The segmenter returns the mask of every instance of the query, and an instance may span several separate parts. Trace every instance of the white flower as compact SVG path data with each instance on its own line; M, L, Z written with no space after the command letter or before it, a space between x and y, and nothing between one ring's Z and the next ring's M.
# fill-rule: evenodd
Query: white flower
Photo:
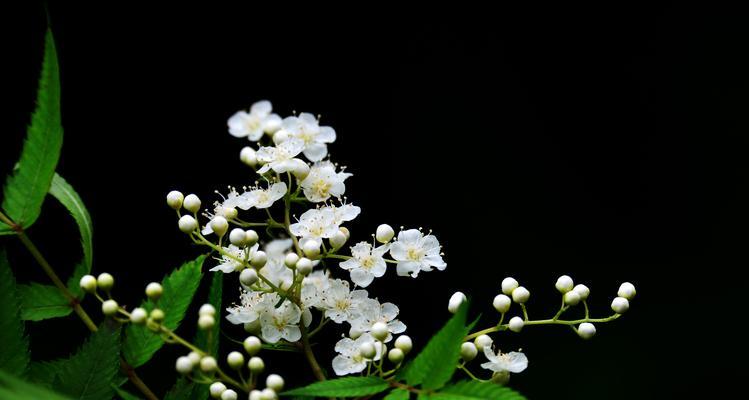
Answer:
M275 343L282 339L292 342L298 341L301 337L300 329L298 325L301 317L301 311L297 305L287 300L284 301L279 307L275 308L275 304L281 299L276 293L264 294L264 301L269 301L272 305L266 308L265 312L260 316L261 328L261 332L264 340L271 343Z
M226 273L231 273L242 269L244 264L229 256L230 255L242 261L246 257L245 250L232 244L227 247L223 247L224 251L229 254L229 255L222 255L220 259L222 262L208 271L220 271ZM258 245L256 244L249 249L249 256L247 259L251 259L252 255L257 251Z
M242 324L255 322L265 310L267 303L263 301L263 292L258 292L250 291L243 289L240 295L240 304L226 309L228 312L226 319L233 324Z
M395 260L398 261L397 268L398 275L403 276L410 274L412 277L416 277L420 271L430 271L433 267L443 271L446 267L446 263L442 260L439 243L435 236L429 234L425 236L420 230L414 229L411 229L399 232L396 242L393 243L390 249L390 253Z
M274 147L261 147L257 152L257 159L261 162L266 163L256 172L263 174L270 170L280 173L294 170L305 162L295 157L304 149L304 143L301 139L292 138L281 143Z
M322 209L330 209L333 213L333 223L337 226L354 219L360 214L361 208L350 203L346 203L339 206L328 206L320 208Z
M345 321L351 321L358 316L359 310L359 304L367 298L367 292L364 290L358 290L350 291L348 282L338 279L330 281L328 288L323 291L322 297L320 305L325 311L325 316L337 323L341 323Z
M248 137L249 140L256 141L262 138L264 133L272 133L279 129L281 123L281 119L277 114L271 113L272 109L272 104L268 101L264 100L255 103L250 107L250 112L240 111L231 116L228 120L227 124L231 135L235 137Z
M480 365L481 367L492 371L501 373L504 372L519 373L526 369L528 365L528 358L521 352L511 352L504 355L500 350L496 355L489 345L484 348L484 353L489 361Z
M290 230L293 235L307 239L315 239L330 238L338 231L339 227L335 222L335 214L332 209L328 207L317 209L312 209L308 210L301 215L298 222L290 225Z
M351 280L356 284L362 287L366 287L373 281L375 277L382 277L386 271L386 265L383 256L388 250L388 244L374 248L368 242L361 242L351 247L352 258L339 264L342 269L350 271Z
M295 138L303 141L304 145L304 155L311 161L318 161L323 159L327 154L327 143L335 142L336 136L335 130L328 126L320 126L318 121L311 113L300 113L299 116L291 116L284 119L281 125L281 129L286 132L291 138Z
M396 319L399 312L398 307L394 304L389 302L380 304L376 299L365 299L359 304L358 311L359 314L355 320L351 322L352 327L363 332L369 332L375 323L380 322L387 324L389 333L384 342L388 342L392 340L392 334L403 333L406 329L406 325L400 321Z
M263 247L266 254L267 260L265 264L258 272L276 286L286 289L290 287L293 282L293 273L285 264L285 252L290 249L293 243L291 239L277 239L269 242ZM259 280L258 284L261 288L270 289L265 282Z
M283 182L271 184L267 189L257 188L242 194L238 203L238 207L244 210L247 210L252 207L259 209L269 208L276 201L284 197L287 191L287 185Z
M312 202L321 202L327 200L332 196L341 197L345 191L345 186L344 181L353 174L342 172L336 172L336 168L334 164L329 161L316 162L311 168L309 173L305 179L301 181L300 185L302 188L307 199Z
M376 351L375 356L372 360L379 360L381 356L381 346L377 344L372 336L367 333L360 335L356 340L349 338L342 338L335 346L335 351L339 353L332 361L333 370L338 376L362 372L366 368L368 360L361 353L362 344L369 343L373 344Z
M303 279L301 291L301 301L305 308L320 306L324 293L330 286L329 272L320 270L311 273Z

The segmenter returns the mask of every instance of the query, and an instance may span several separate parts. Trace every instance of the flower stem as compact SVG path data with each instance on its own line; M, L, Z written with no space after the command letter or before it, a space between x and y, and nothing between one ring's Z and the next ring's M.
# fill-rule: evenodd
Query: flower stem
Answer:
M524 323L525 326L532 325L563 325L572 326L587 322L603 323L615 320L619 318L622 314L615 314L608 317L600 318L585 318L574 320L561 320L552 318L540 320L529 320ZM498 324L498 325L476 332L466 336L465 341L471 340L481 335L496 332L503 331L509 328L509 324Z
M320 381L325 381L326 379L319 364L318 363L312 350L306 328L303 321L300 321L299 327L302 335L301 339L305 355L310 366L316 379Z

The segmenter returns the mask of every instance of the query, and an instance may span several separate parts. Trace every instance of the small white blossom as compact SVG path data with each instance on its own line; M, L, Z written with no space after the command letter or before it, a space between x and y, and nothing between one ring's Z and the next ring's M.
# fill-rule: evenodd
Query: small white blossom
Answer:
M301 310L297 305L287 300L284 301L277 309L275 305L281 298L275 293L271 293L264 296L270 302L274 304L266 308L264 313L260 317L262 338L268 342L275 343L282 339L292 342L298 341L301 337L301 332L298 325L301 317Z
M374 248L368 242L361 242L351 247L352 258L339 264L342 269L350 271L351 280L356 284L362 287L367 287L376 278L382 277L386 271L386 263L383 257L388 250L388 244Z
M247 210L253 207L260 209L270 208L276 201L284 197L287 191L287 185L283 182L271 184L267 189L258 188L248 191L242 194L238 202L238 206L243 210Z
M224 251L229 255L221 255L220 264L210 269L209 271L220 271L226 273L230 273L241 270L243 267L243 263L235 259L241 260L245 259L245 249L236 246L232 244L227 247L223 247ZM257 250L259 246L256 244L248 249L250 259Z
M440 252L440 246L436 237L430 234L424 235L420 230L415 229L411 229L399 232L396 242L393 243L390 249L390 253L397 262L397 274L401 276L410 275L415 278L420 271L430 271L433 267L443 271L446 267L446 263L442 259Z
M361 352L362 344L369 343L373 344L376 350L375 356L372 359L376 361L380 359L382 346L376 345L374 338L366 332L355 340L348 338L341 339L335 346L335 351L339 353L332 361L332 365L335 373L340 376L362 372L366 368L368 360Z
M489 361L480 365L481 367L492 371L501 373L505 372L518 373L526 369L528 365L528 358L521 352L512 352L505 354L500 351L496 354L493 351L490 346L488 346L483 348L485 355Z
M320 126L318 121L311 113L300 113L299 116L291 116L284 119L281 125L281 129L287 133L290 138L295 138L304 142L304 155L311 161L318 161L323 159L327 154L327 143L335 142L336 136L335 130L328 126Z
M361 208L350 203L345 203L339 206L328 206L320 208L322 209L330 209L333 213L333 223L337 226L339 226L345 222L351 221L357 217L361 212Z
M266 255L266 263L258 272L273 284L284 289L288 289L293 282L293 273L285 264L285 252L290 249L293 244L292 239L278 239L268 242L264 247L264 251ZM262 289L271 289L265 282L259 281L258 284Z
M304 148L304 143L301 139L292 138L281 143L274 147L261 147L257 152L257 160L265 164L256 172L263 174L270 170L280 173L289 172L299 168L301 164L305 164L302 160L295 158Z
M399 312L398 307L394 304L389 302L380 304L378 300L374 299L364 299L359 305L359 315L355 320L351 322L352 327L363 332L369 332L375 323L380 322L387 324L389 333L383 342L388 342L392 340L392 334L403 333L406 329L406 325L396 318Z
M241 304L226 308L227 314L226 319L233 324L241 324L252 323L258 320L260 316L265 310L268 302L263 302L263 296L262 292L257 292L243 289L240 295L240 303Z
M342 172L336 172L336 166L330 161L316 162L310 169L309 173L300 183L306 198L312 202L321 202L327 200L332 196L337 197L341 197L345 192L345 186L344 181L353 174Z
M308 210L301 215L298 222L290 225L290 230L293 235L308 239L316 239L329 238L335 234L338 230L338 225L335 224L335 214L332 209L328 207L317 209L312 209Z
M359 313L359 306L367 297L367 292L363 290L350 291L348 282L338 279L330 281L328 289L327 287L323 292L320 304L325 311L325 316L337 323L341 323L345 321L351 322Z
M272 133L279 129L282 121L280 117L276 114L272 113L272 104L268 101L265 100L254 103L251 107L249 113L245 111L240 111L231 116L227 122L230 134L235 137L248 137L249 140L256 141L260 140L264 133Z

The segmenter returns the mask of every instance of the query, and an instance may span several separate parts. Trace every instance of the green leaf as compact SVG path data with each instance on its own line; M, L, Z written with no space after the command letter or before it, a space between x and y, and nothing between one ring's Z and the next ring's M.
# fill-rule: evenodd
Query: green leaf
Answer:
M431 339L423 349L398 375L399 379L405 379L408 384L413 386L421 384L423 389L436 389L441 387L450 380L457 366L460 356L460 347L470 328L466 326L467 305L465 301L460 308L435 336Z
M69 398L33 384L24 381L14 377L6 372L0 370L0 399L9 400L37 400L41 399L48 400L70 400Z
M197 398L204 399L208 398L208 386L204 384L196 384L183 377L180 377L170 390L166 394L162 400L184 400ZM199 397L198 390L197 390L200 386L205 387L205 396Z
M91 271L93 256L92 243L93 231L91 219L89 213L80 197L75 191L72 186L65 181L61 176L55 173L48 192L63 204L73 217L78 225L80 233L83 252L83 264L87 267L87 272Z
M438 400L525 400L525 397L512 389L493 383L470 380L466 380L445 387L439 392L431 395L430 398Z
M395 389L388 394L388 395L383 398L383 400L408 400L410 397L410 392L406 390L402 389Z
M30 227L39 216L44 199L50 187L60 154L63 135L60 111L60 88L57 56L52 32L48 30L46 34L44 57L37 95L37 105L32 117L20 158L13 173L6 181L2 208L14 222L24 228ZM13 232L8 225L0 223L0 234L8 234Z
M169 329L174 330L179 326L199 285L202 273L201 269L205 256L200 256L195 260L186 263L174 271L162 281L163 295L158 301L158 307L164 311L165 315L163 325ZM125 338L123 344L123 355L131 366L138 367L144 364L163 346L164 342L161 337L142 326L131 325L127 325ZM154 309L154 303L149 300L140 305L148 310Z
M0 369L18 376L25 376L30 359L29 352L29 342L24 333L24 325L20 317L20 306L16 288L15 279L13 275L4 249L0 248L0 344L3 349L0 353Z
M69 302L56 286L44 285L36 283L31 284L18 286L18 293L21 299L21 319L26 320L37 321L52 318L66 316L73 312Z
M140 398L114 385L112 385L113 388L117 395L118 396L123 400L141 400Z
M30 381L46 387L50 387L53 385L56 374L59 369L61 364L65 362L65 359L56 359L58 360L44 361L32 361L29 366L28 380Z
M79 262L76 266L73 273L67 282L67 286L69 291L78 299L82 299L85 293L80 286L80 279L90 271L90 268L86 266L83 262Z
M304 387L294 389L280 394L283 396L290 396L294 395L298 396L317 397L350 397L372 395L385 391L390 387L389 383L381 378L377 377L347 377L323 381L314 383Z
M54 387L61 392L79 400L91 400L110 399L114 394L112 383L116 376L120 365L119 353L120 349L120 328L109 321L100 326L98 331L92 334L76 353L66 360L59 362L54 383Z

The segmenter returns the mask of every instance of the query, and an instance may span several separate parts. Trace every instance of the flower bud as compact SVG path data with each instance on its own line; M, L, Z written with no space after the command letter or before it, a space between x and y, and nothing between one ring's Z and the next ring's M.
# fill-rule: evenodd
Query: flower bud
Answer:
M118 304L115 300L109 299L110 300L105 300L102 304L102 311L104 315L108 316L112 316L116 314L119 308Z
M505 370L505 371L494 372L491 377L489 381L495 384L504 386L505 385L509 382L510 378L510 372Z
M459 291L453 294L450 298L448 304L448 311L453 314L456 313L462 304L467 301L466 295Z
M250 333L254 333L256 334L260 332L261 328L259 318L251 322L245 323L243 325L244 331Z
M148 298L154 301L160 298L163 292L163 289L161 284L154 282L147 284L147 286L145 292Z
M398 348L392 348L388 353L388 360L394 364L398 364L402 362L405 356L404 352Z
M221 216L214 216L210 222L210 226L213 231L217 236L221 237L225 235L228 229L228 222L225 217Z
M251 390L249 396L249 400L262 400L262 392L259 390Z
M378 340L383 341L387 338L389 334L389 330L388 325L383 322L377 322L372 325L370 333L374 338Z
M316 240L307 240L304 244L302 249L305 255L310 258L314 258L320 254L320 242Z
M582 338L587 340L591 338L595 335L596 331L596 330L595 326L591 323L585 322L580 324L577 330L578 335Z
M310 169L309 165L305 162L298 162L300 163L295 163L291 171L294 176L299 180L303 180L309 175Z
M156 308L150 312L150 313L149 317L155 322L159 323L163 321L165 317L165 314L163 310Z
M215 324L215 319L213 315L200 315L198 321L198 325L199 329L203 330L207 330L212 328Z
M231 351L227 356L227 364L233 369L240 369L244 363L244 357L240 352L236 351Z
M181 374L185 375L190 373L192 370L194 366L193 362L187 357L186 356L182 356L177 359L176 364L176 371Z
M567 293L568 292L573 289L574 284L572 278L566 275L561 275L557 280L555 286L558 291L563 294Z
M256 152L252 147L246 146L240 150L240 160L247 165L251 167L255 167L258 161L257 159Z
M226 389L221 395L221 400L237 400L238 396L237 392L231 389Z
M393 238L395 233L393 229L390 225L386 224L382 224L377 227L375 236L377 241L381 243L388 243Z
M350 231L345 227L340 227L339 230L341 232L345 235L347 241L348 240L350 239Z
M464 361L469 362L473 360L477 356L478 352L477 348L475 344L471 342L465 342L461 345L460 352L461 356Z
M192 216L188 215L183 215L178 221L178 226L180 230L184 233L189 233L194 232L198 228L198 224L196 220Z
M266 379L266 386L276 392L281 392L283 389L284 385L284 381L283 379L280 375L276 374L270 374Z
M246 352L251 356L255 355L260 351L262 347L262 343L258 337L254 336L249 336L244 340L243 345Z
M108 273L105 272L100 274L97 279L97 287L102 290L106 292L110 291L114 284L114 279L112 275Z
M634 285L629 282L625 282L620 285L617 295L618 294L619 297L622 297L628 300L632 300L634 298L636 294L636 290L634 286Z
M395 341L395 347L400 349L405 353L403 354L408 354L411 350L413 346L412 341L410 337L406 335L400 335Z
M266 388L261 391L261 395L260 399L263 400L276 400L277 396L276 392L269 388Z
M265 367L263 360L259 357L256 356L249 359L248 364L248 368L249 368L251 372L256 373L254 374L262 373Z
M375 346L372 342L363 342L359 347L359 352L361 356L367 359L373 359L376 355L377 354Z
M521 318L516 316L516 317L511 318L509 322L509 329L514 332L519 332L523 329L524 325L524 320Z
M246 236L245 240L245 244L248 246L252 246L257 243L258 239L259 241L259 236L255 230L250 229L245 231Z
M79 284L82 290L88 293L93 293L96 291L97 285L97 280L94 276L90 275L85 275L80 279Z
M204 357L200 360L200 369L205 373L210 373L216 371L218 367L217 363L214 357L208 356Z
M238 247L244 247L246 243L247 239L246 233L243 229L239 228L235 228L230 231L229 238L230 243Z
M484 347L491 346L493 342L493 341L490 336L486 335L487 334L483 334L475 338L474 342L477 348L483 350Z
M279 144L289 139L290 135L288 131L282 129L275 132L272 137L274 144L278 145Z
M511 304L511 298L504 294L500 294L494 297L493 303L493 307L499 312L503 314L507 312L510 308Z
M246 286L250 286L254 284L258 281L258 276L256 271L252 268L247 268L242 270L240 274L240 278L239 278L241 283Z
M130 319L132 323L137 325L141 325L145 323L148 317L148 315L147 311L143 308L138 307L138 308L133 309L130 314Z
M582 284L577 284L573 289L573 291L577 292L581 300L586 300L590 294L590 290L586 285Z
M296 264L296 268L298 272L304 276L305 276L312 272L313 266L313 264L311 260L305 257L303 257L299 259L299 260Z
M188 353L187 358L190 359L193 364L194 365L198 365L202 357L200 354L194 351L190 351L192 352Z
M267 254L263 251L256 251L253 255L250 261L251 265L257 268L261 268L266 264L267 260Z
M182 206L184 198L183 194L178 191L172 191L167 194L166 199L168 206L175 210L179 210Z
M622 297L616 297L612 302L611 307L614 312L618 314L622 314L628 310L629 308L629 302L626 298Z
M216 310L214 306L210 304L207 303L202 305L199 309L198 313L200 316L205 315L215 316Z
M352 326L349 330L349 336L350 338L355 340L359 338L364 332L360 330L355 328Z
M501 286L502 292L506 295L511 296L514 290L514 289L518 288L519 284L518 281L511 277L508 277L502 280Z
M297 263L298 262L300 258L296 253L291 252L287 254L286 255L284 261L285 265L289 268L295 268Z
M524 303L528 301L530 296L530 292L525 288L523 286L519 286L512 291L512 297L515 302L520 303Z
M220 398L223 392L227 390L227 387L221 382L213 382L209 387L209 392L211 397L216 399Z
M572 290L566 292L563 297L564 303L569 306L574 306L578 304L581 300L581 299L579 295L576 291Z
M193 194L190 194L184 198L183 205L184 209L188 211L193 213L197 213L200 209L201 205L201 201L197 195Z
M345 234L339 230L331 236L328 240L333 249L337 249L340 248L346 243L347 239Z

